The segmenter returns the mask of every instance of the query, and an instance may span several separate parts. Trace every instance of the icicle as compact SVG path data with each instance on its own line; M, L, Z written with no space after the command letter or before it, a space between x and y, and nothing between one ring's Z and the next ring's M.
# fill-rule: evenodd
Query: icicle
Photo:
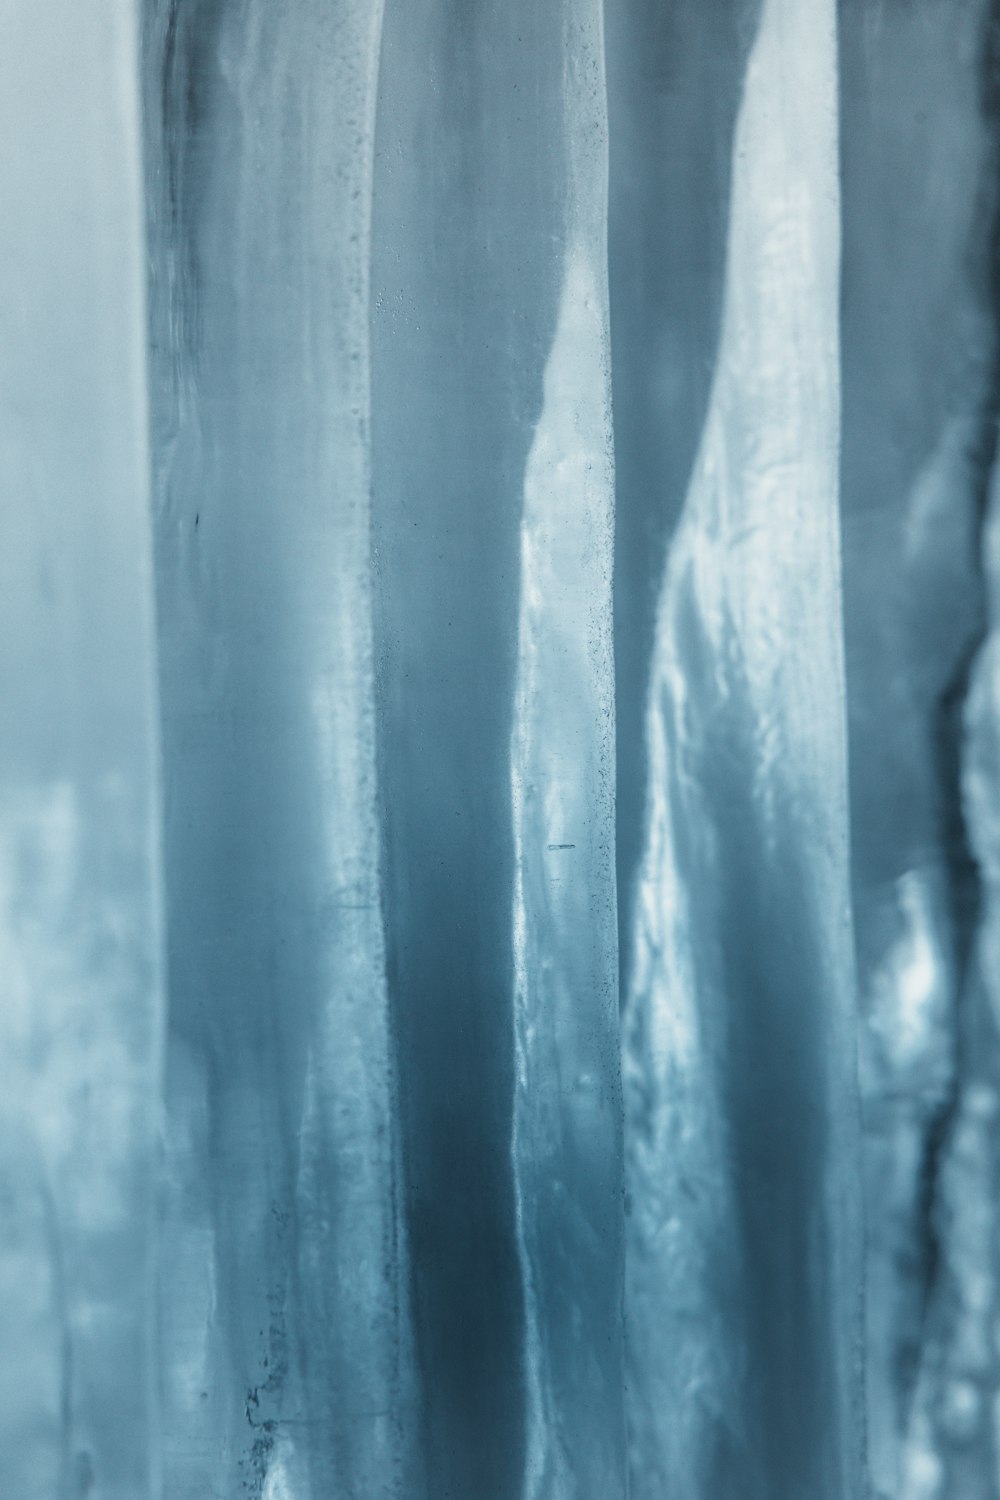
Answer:
M521 595L511 765L515 847L514 958L516 1058L513 1143L519 1242L526 1303L527 1500L624 1495L625 1469L621 1350L622 1251L620 1086L614 850L614 731L611 590L613 550L613 469L610 415L605 237L607 141L600 14L595 13L571 25L567 41L565 131L570 162L564 279L558 320L544 379L543 402L527 464L521 537Z
M441 5L440 0L415 0L386 9L375 184L373 390L380 772L386 859L387 935L405 1125L406 1182L429 1491L482 1500L511 1500L525 1492L620 1493L620 1388L616 1381L620 1214L615 1085L609 593L610 503L604 245L605 135L601 40L596 4Z
M0 688L4 718L0 744L0 1053L0 1462L2 1491L19 1500L71 1500L93 1492L108 1500L155 1500L160 1492L154 1351L154 1168L159 1117L162 1006L155 703L149 520L143 230L136 19L129 0L38 5L12 0L0 21L0 121L5 141L0 271L6 297L0 356Z
M627 1381L633 1500L733 1492L765 1500L862 1493L858 1375L853 1363L859 1311L858 1218L850 1185L856 1166L852 950L847 891L846 804L837 509L838 347L838 200L833 7L796 0L767 0L748 67L736 132L723 329L709 416L662 590L648 714L649 794L647 846L638 885L632 977L625 1019L626 1160L629 1204L626 1265Z
M371 592L368 320L372 139L381 14L377 1L204 7L151 4L147 32L148 98L164 101L164 119L150 121L155 343L160 352L155 455L161 474L156 558L162 615L171 981L169 1182L164 1236L172 1255L164 1292L171 1496L248 1493L301 1500L338 1495L420 1497L412 1445L413 1379L408 1331L405 1241L397 1210L398 1169L376 818ZM186 1310L206 1309L210 1332Z

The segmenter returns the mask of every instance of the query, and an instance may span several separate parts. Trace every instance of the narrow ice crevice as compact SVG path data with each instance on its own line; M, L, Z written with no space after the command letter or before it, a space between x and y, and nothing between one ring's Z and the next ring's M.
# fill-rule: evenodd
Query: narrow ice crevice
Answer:
M526 1500L625 1495L625 1462L621 1383L622 1228L620 1191L621 1132L614 843L614 711L612 611L613 488L606 263L606 122L600 21L596 14L571 30L564 90L569 167L568 240L557 322L543 383L543 403L525 471L515 708L511 742L511 786L514 828L514 897L513 920L515 1071L512 1147L519 1253L525 1292Z
M735 1493L756 1497L857 1496L861 1483L860 1390L853 1362L859 1310L859 1218L850 1184L857 1164L853 957L848 901L846 770L838 520L838 193L834 6L767 0L748 66L735 137L722 335L708 417L660 597L647 722L649 773L646 848L638 875L632 977L624 1018L627 1220L626 1301L628 1416L633 1500Z

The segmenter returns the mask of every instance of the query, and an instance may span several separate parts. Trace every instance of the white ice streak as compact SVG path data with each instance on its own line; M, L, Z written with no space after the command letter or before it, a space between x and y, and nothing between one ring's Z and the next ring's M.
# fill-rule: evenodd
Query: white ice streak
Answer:
M542 409L526 467L521 542L521 588L511 774L515 851L514 936L515 1092L512 1148L521 1264L526 1296L527 1447L525 1493L532 1500L623 1494L624 1464L620 1418L620 1093L617 1036L617 938L614 851L614 738L612 613L613 499L608 316L605 246L607 149L601 22L596 8L569 27L564 81L565 147L568 157L567 240L557 326L545 372Z
M726 809L712 807L712 768L727 755L727 714L743 713L754 726L751 752L730 774L752 787L765 854L776 807L796 809L808 830L819 903L829 912L829 951L845 1004L839 1038L848 1047L853 984L847 894L845 751L838 518L838 187L834 10L829 0L767 0L749 60L732 151L732 186L722 328L709 411L661 591L647 713L648 789L646 846L638 878L630 989L624 1019L623 1079L626 1100L628 1408L634 1480L642 1497L670 1491L689 1500L702 1494L715 1433L728 1428L738 1441L742 1356L735 1322L739 1268L732 1263L733 1205L726 1112L714 1064L725 1039L726 939L715 910L716 824Z

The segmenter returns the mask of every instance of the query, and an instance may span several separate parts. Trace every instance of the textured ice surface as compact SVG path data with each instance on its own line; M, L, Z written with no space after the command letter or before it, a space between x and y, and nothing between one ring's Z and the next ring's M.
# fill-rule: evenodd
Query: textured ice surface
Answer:
M520 604L511 758L514 835L514 973L515 1083L512 1156L525 1309L527 1419L525 1500L553 1500L589 1494L624 1497L626 1468L622 1392L622 1163L614 842L614 708L612 607L613 481L606 267L606 121L600 12L595 6L573 31L567 66L564 123L568 162L563 281L555 329L543 381L542 404L526 466L521 531Z
M990 0L506 0L97 0L88 8L10 0L0 16L0 663L0 1498L18 1500L730 1500L1000 1500L998 604L997 6Z
M994 1355L996 1231L989 1206L996 1194L989 1145L996 1056L983 991L992 981L976 931L992 821L980 771L986 745L985 658L968 712L969 667L985 624L979 533L996 443L996 106L995 7L971 0L951 7L841 7L844 260L843 343L844 389L842 499L851 764L854 905L858 940L868 1253L866 1350L871 1474L877 1494L892 1497L996 1496ZM979 792L962 794L963 774Z
M837 160L833 10L767 0L750 56L735 133L727 260L716 376L684 510L670 548L659 606L648 708L648 824L634 900L634 944L624 1021L628 1217L627 1302L628 1392L633 1495L857 1496L861 1480L861 1432L852 1379L859 1223L843 1168L854 1152L853 963L847 892L845 749L837 534L838 312Z

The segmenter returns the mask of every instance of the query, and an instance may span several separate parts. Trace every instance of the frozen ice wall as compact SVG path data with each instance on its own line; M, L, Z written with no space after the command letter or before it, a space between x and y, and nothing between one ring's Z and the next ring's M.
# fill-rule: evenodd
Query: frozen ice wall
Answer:
M998 26L994 0L300 0L96 0L88 7L8 1L0 24L0 692L0 1497L21 1500L880 1500L1000 1500L998 894Z
M0 245L0 756L0 1493L15 1500L94 1495L104 1500L158 1500L160 1447L155 1365L155 1176L162 1011L157 769L146 397L142 182L135 15L127 0L99 0L86 8L54 0L40 25L38 7L15 0L0 15L0 128L5 142Z

